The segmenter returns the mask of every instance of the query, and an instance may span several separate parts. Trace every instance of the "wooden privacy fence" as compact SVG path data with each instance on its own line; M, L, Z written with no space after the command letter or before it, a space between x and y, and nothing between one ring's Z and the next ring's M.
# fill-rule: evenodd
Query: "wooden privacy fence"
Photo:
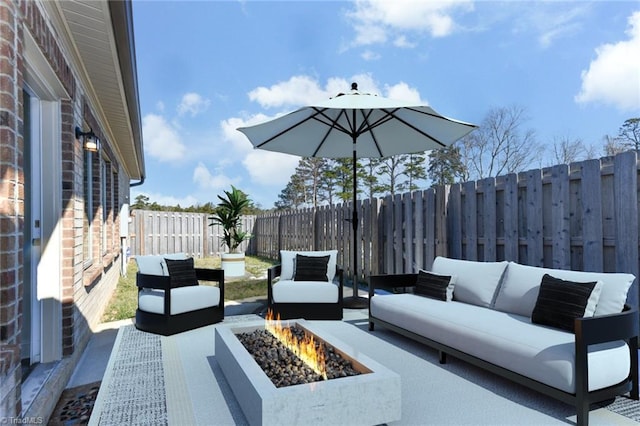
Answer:
M638 159L635 150L614 156L540 169L398 195L358 202L359 220L359 235L358 273L361 278L378 273L404 273L430 267L434 258L439 255L471 260L492 261L507 260L529 265L576 270L631 273L639 277L639 252ZM351 274L353 239L351 224L345 220L351 218L351 208L349 204L321 208L258 216L255 225L255 244L258 255L277 258L279 249L339 249L339 263ZM629 293L629 302L638 306L638 285L637 279Z
M362 280L371 274L414 272L421 268L429 268L437 255L463 259L486 261L507 260L529 265L576 270L631 273L639 277L639 254L638 157L634 150L615 156L524 172L358 202L356 206L359 212L358 275ZM281 249L296 250L339 249L338 261L349 275L353 275L353 235L350 204L245 217L245 229L251 229L253 237L246 247L247 253L277 259ZM207 215L197 214L142 211L134 213L134 253L146 254L183 251L199 256L221 252L218 230L208 226ZM638 286L637 279L629 293L629 302L638 306Z
M212 222L210 214L140 210L135 210L131 213L133 218L130 228L130 245L131 255L154 255L172 253L186 253L197 258L213 256L226 251L226 247L222 247L222 227L217 224L209 226ZM256 216L242 216L242 229L251 232L256 220ZM243 242L239 248L249 254L254 254L253 240Z

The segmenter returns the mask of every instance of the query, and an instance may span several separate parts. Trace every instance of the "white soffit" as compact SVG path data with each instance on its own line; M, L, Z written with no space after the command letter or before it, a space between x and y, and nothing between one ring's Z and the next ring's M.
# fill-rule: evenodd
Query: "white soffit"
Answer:
M136 143L132 127L118 54L108 1L84 0L66 0L55 3L67 28L75 55L80 58L80 63L76 65L83 85L86 89L88 99L103 130L114 150L118 153L123 166L131 178L140 179L142 159L137 158Z

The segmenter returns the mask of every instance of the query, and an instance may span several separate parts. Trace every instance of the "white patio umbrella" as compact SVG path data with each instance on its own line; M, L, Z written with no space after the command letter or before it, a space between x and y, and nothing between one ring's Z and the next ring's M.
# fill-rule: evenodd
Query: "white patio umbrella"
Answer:
M358 240L357 188L356 158L386 157L401 154L418 153L451 145L474 129L475 125L444 117L429 107L359 92L354 82L349 93L341 93L330 99L307 106L272 120L252 126L237 129L246 135L255 148L307 157L336 158L353 157L353 201L352 224L354 232L354 251L353 268L354 274L353 297L344 299L345 306L356 308L367 307L367 300L358 296L357 288Z

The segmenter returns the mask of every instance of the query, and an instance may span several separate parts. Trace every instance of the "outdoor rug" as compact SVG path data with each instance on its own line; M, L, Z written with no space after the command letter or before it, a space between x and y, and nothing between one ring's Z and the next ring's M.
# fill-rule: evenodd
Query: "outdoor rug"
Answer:
M138 331L132 326L122 327L118 335L89 424L112 425L130 424L135 425L243 425L247 422L215 358L214 337L216 327L228 326L234 322L259 319L254 315L227 317L222 323L168 337L157 336ZM360 314L359 318L347 318L343 321L313 321L320 327L401 376L402 420L391 424L424 425L531 425L576 424L574 408L451 357L446 365L439 365L436 351L397 334L380 328L373 332L368 332L366 319ZM591 410L590 425L637 425L640 403L620 398L606 407ZM356 423L358 419L345 419L344 425ZM362 400L364 411L367 402Z

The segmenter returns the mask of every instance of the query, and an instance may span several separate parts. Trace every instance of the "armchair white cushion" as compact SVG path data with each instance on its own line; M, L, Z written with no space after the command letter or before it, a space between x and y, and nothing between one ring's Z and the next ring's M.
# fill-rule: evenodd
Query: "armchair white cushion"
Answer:
M276 303L337 303L339 296L339 286L332 282L282 280L273 284L273 301Z
M211 286L187 286L185 287L175 288L171 290L171 303L170 314L175 315L205 308L218 306L220 301L220 288ZM144 311L159 314L164 314L164 290L144 288L140 291L138 299L138 308Z

